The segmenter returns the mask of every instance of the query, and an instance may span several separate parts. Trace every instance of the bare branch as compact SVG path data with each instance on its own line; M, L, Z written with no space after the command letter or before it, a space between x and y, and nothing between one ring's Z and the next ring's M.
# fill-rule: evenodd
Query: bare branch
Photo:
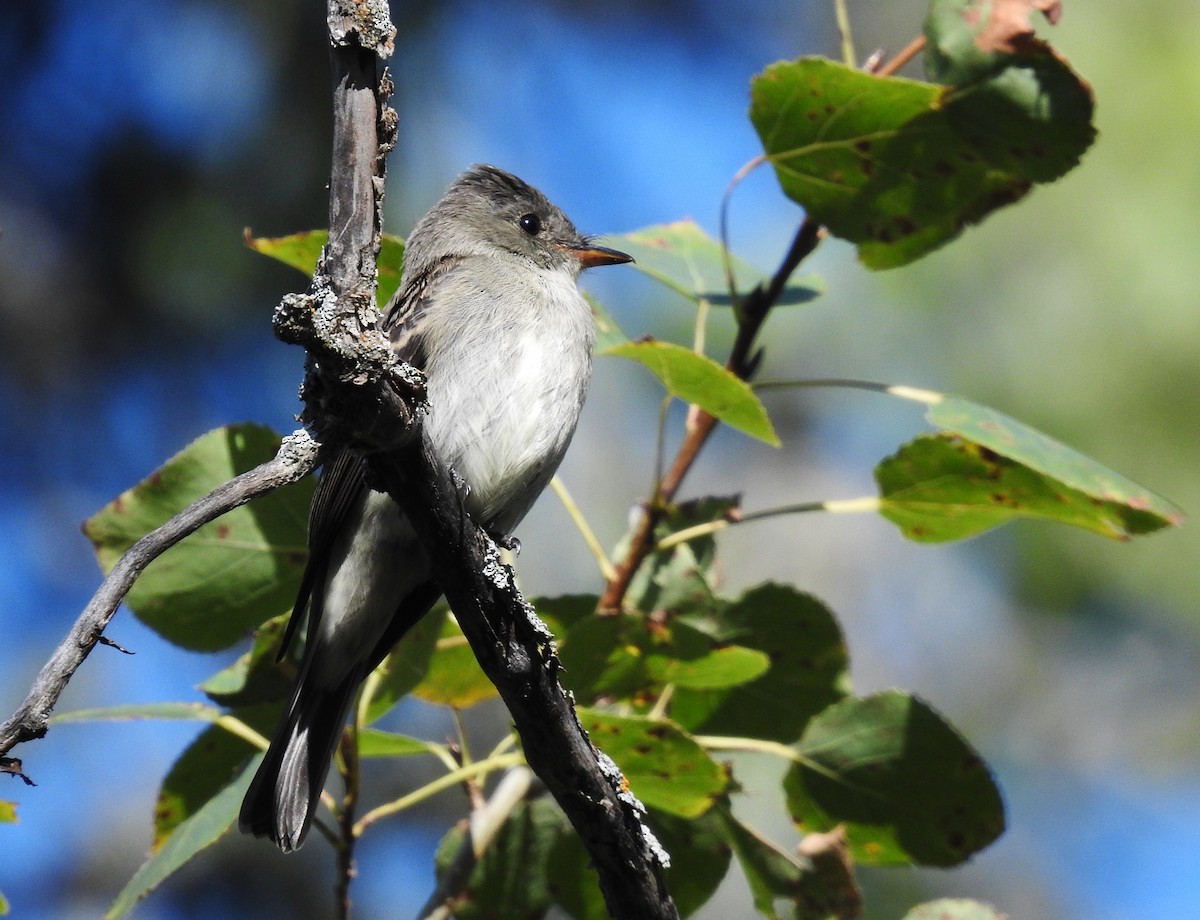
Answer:
M318 446L305 431L299 431L285 438L275 458L223 484L136 542L121 558L109 573L83 612L38 675L20 708L0 726L0 754L6 754L15 744L45 736L49 715L74 673L90 652L138 576L158 556L206 523L280 486L294 482L313 471L318 463Z

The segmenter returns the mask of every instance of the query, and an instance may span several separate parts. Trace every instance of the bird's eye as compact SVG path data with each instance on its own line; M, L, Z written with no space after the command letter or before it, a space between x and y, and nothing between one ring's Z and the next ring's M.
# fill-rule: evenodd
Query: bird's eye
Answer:
M518 223L521 229L530 236L535 236L541 232L542 228L542 222L536 213L527 213L519 218Z

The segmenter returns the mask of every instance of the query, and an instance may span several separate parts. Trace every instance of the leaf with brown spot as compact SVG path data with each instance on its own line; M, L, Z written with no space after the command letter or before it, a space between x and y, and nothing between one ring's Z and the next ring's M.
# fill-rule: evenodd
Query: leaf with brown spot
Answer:
M313 488L312 476L236 508L196 531L153 562L130 590L126 601L137 617L171 642L192 650L213 651L235 644L262 622L291 608L302 575L306 543L306 521ZM275 456L280 436L264 426L245 424L218 428L195 440L144 481L118 497L84 523L84 532L92 543L102 569L107 573L133 543L223 482Z
M648 806L681 817L694 818L706 812L727 787L729 779L725 771L685 732L673 723L642 718L623 717L581 707L578 712L580 720L595 745L619 766L632 792Z
M801 759L787 773L784 783L789 812L802 832L827 831L844 824L848 847L857 862L874 865L911 863L935 866L955 866L994 841L1004 829L1004 812L999 792L985 764L952 727L925 703L897 690L860 698L850 698L828 708L811 721L796 749Z

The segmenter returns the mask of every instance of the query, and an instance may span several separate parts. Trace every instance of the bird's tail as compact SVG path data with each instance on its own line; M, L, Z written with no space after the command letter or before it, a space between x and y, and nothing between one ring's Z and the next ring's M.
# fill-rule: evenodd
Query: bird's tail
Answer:
M299 848L304 841L324 785L334 751L341 736L347 713L360 679L357 668L339 685L331 689L310 686L309 680L298 683L265 757L249 787L239 814L239 827L243 832L270 837L282 851L289 852Z

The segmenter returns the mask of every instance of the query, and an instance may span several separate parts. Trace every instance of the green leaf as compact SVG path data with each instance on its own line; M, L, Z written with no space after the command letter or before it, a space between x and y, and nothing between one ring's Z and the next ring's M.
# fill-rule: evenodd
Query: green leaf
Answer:
M256 749L245 740L214 724L202 732L177 759L164 779L157 796L154 811L154 830L150 853L157 853L184 822L191 818L236 779L245 761ZM237 709L231 714L259 732L269 737L279 715L279 706L274 703Z
M657 697L668 684L697 688L731 687L752 680L767 670L770 662L764 653L722 643L698 629L677 619L652 624L644 617L632 613L620 616L594 614L575 623L563 635L559 653L564 666L564 682L580 702L589 703L601 697L612 697L637 703Z
M366 720L368 724L375 722L415 688L426 678L446 619L446 607L438 606L427 614L406 633L375 671L381 678L374 691L368 707Z
M205 680L198 688L215 702L225 707L247 706L259 703L281 701L289 695L296 673L296 666L288 659L278 660L279 647L291 614L283 614L265 621L256 631L252 648L233 663Z
M715 539L710 533L651 554L637 571L626 594L626 604L647 613L669 612L689 615L714 614L722 605L715 595L717 576L713 569L716 553ZM707 496L671 506L657 524L654 535L656 542L691 527L736 518L741 496ZM628 534L614 554L614 558L621 558L628 551Z
M926 416L930 422L1053 479L1096 500L1126 509L1122 523L1129 533L1142 533L1183 522L1183 513L1179 508L1136 483L1106 468L1090 458L995 410L961 398L950 396L930 405Z
M481 669L456 620L451 616L444 616L436 649L424 678L411 691L413 695L427 702L457 708L467 708L497 696L498 692Z
M89 708L58 713L50 717L51 724L97 721L121 721L146 719L213 722L224 714L222 710L205 704L177 702L178 703L153 703L125 704L108 707Z
M429 742L403 735L372 729L361 729L358 734L358 755L364 758L410 756L430 753L438 746Z
M916 906L905 915L903 920L1006 920L1006 916L989 905L969 899L940 899Z
M226 833L236 820L242 799L261 757L254 757L245 766L235 780L207 802L194 814L178 826L168 840L142 865L120 893L104 916L105 920L114 920L127 916L133 908L168 877Z
M569 627L593 615L596 611L599 600L598 596L593 594L578 594L536 598L531 601L539 616L556 636L562 636Z
M328 231L320 230L303 232L276 238L246 238L247 245L254 250L289 265L309 277L314 274L318 260L328 239ZM382 307L386 305L400 284L404 253L404 241L399 237L384 233L381 237L381 249L378 261L378 283L376 297L378 305Z
M659 720L621 717L580 707L579 718L595 744L620 767L633 793L649 807L683 817L696 817L705 812L728 785L728 775L693 739L672 723Z
M647 656L647 674L656 684L701 690L726 689L745 684L765 673L771 666L770 658L762 652L747 648L732 646L690 652L677 645L667 654L651 654ZM701 640L700 647L711 646L711 639L683 624L671 627L675 638L689 637ZM691 653L695 657L682 657Z
M811 720L797 749L802 761L792 766L784 780L788 810L803 831L826 831L844 823L849 847L856 861L871 865L909 863L945 867L959 864L994 841L1004 829L1004 814L1000 795L986 765L954 729L924 703L897 690L838 702Z
M596 328L596 340L594 344L594 353L603 353L606 349L629 342L628 336L623 332L610 312L591 294L584 292L584 297L591 308L593 320Z
M125 600L138 618L171 642L192 650L211 651L225 648L243 639L254 627L292 606L306 559L306 519L313 488L312 477L270 493L211 522L156 559L136 582ZM134 542L225 481L274 457L280 437L267 428L255 425L235 425L214 430L200 437L139 485L119 496L85 523L84 532L92 542L102 569L107 573Z
M720 618L722 639L761 652L770 663L769 671L753 681L725 691L679 688L672 700L671 716L691 732L768 739L788 743L798 738L811 717L848 693L848 655L840 629L830 610L818 600L789 586L769 583L752 589L725 609Z
M1011 59L987 81L959 90L893 77L881 77L815 57L774 64L753 80L750 116L785 193L834 234L856 244L863 263L878 270L909 263L958 235L966 226L1025 196L1034 182L1048 182L1071 170L1093 139L1091 91L1060 59L1049 53Z
M742 868L751 891L755 907L763 916L776 920L795 917L807 920L840 920L859 916L861 912L861 896L844 855L815 861L785 851L736 819L730 811L727 801L712 810L714 815L721 823L723 834ZM780 912L776 906L781 902L792 904L796 911Z
M704 301L717 306L732 306L721 243L706 234L693 220L683 220L674 223L652 226L630 233L602 237L600 243L635 256L634 268L665 285L692 302ZM777 303L780 307L807 303L822 293L819 280L811 276L789 280ZM732 267L739 292L744 295L756 286L768 283L771 276L731 254Z
M467 885L453 901L453 915L460 920L526 920L542 916L550 906L551 897L546 868L547 861L569 831L565 820L555 804L547 798L519 804L514 810L471 873ZM463 848L471 845L461 824L450 831L442 842L434 859L440 880Z
M901 527L906 537L923 542L939 542L967 538L1018 517L1040 518L1085 528L1119 540L1158 529L1170 522L1163 514L1130 505L1127 496L1118 502L1101 498L1096 493L1105 488L1098 483L1089 494L973 442L948 434L920 436L880 463L874 472L881 493L881 515Z
M676 344L651 340L644 340L610 347L602 353L628 358L642 364L656 376L671 395L695 405L734 428L774 446L779 446L780 442L763 405L749 385L715 361Z

